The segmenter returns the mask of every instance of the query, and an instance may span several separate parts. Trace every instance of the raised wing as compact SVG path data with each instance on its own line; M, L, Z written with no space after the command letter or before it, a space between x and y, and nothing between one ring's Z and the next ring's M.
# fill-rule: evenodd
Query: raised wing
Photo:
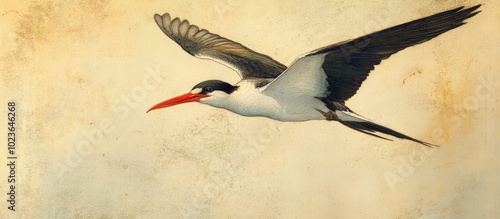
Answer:
M214 60L231 68L237 72L241 78L257 77L258 78L274 78L281 74L287 67L266 55L258 53L238 43L222 37L216 34L213 34L206 30L190 24L186 19L182 21L178 18L171 20L170 15L166 13L161 16L157 14L154 15L154 19L160 28L166 35L177 43L188 53L196 57Z
M359 38L331 45L314 51L298 59L281 75L263 88L263 92L272 93L287 93L287 95L311 95L315 97L326 97L332 101L343 102L347 100L355 94L374 66L395 53L408 47L425 42L441 34L464 24L464 20L473 16L481 11L476 11L480 5L466 9L462 7L440 13L373 33ZM321 79L325 80L324 87L303 87L320 84ZM304 89L310 91L304 93Z

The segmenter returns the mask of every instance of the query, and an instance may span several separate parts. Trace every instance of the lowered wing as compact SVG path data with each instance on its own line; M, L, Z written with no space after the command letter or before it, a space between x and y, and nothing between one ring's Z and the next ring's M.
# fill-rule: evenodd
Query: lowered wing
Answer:
M393 54L408 47L425 42L441 34L464 24L464 20L473 16L481 11L476 11L481 5L465 9L461 7L372 33L356 39L346 41L315 50L295 60L289 68L269 84L262 88L262 92L271 95L306 96L324 98L342 103L354 95L367 77L371 70L383 60L388 58Z

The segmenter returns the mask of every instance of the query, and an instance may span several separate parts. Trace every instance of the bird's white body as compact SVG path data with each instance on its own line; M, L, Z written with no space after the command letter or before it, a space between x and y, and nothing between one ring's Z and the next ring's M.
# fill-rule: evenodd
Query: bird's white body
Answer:
M278 97L269 96L260 89L255 87L255 82L251 80L243 80L236 84L239 88L230 95L220 92L215 91L210 98L201 99L199 102L212 106L225 109L244 116L260 116L282 121L296 121L319 120L325 120L325 116L319 111L328 112L329 110L321 100L307 96L293 98L293 100Z

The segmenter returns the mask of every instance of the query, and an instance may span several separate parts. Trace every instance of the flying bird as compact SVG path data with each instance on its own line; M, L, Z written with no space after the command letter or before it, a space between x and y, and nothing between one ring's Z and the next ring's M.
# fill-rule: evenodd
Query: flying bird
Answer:
M282 121L299 121L318 120L337 121L348 127L366 134L389 140L379 133L413 141L429 147L436 145L421 141L371 121L357 114L345 105L345 102L355 94L374 67L395 53L411 46L425 42L441 34L465 24L465 20L481 12L476 10L482 5L477 5L469 8L460 7L379 31L354 39L345 41L314 50L297 58L291 65L287 67L268 56L254 51L238 43L190 24L187 20L172 19L168 13L161 15L155 14L154 19L163 33L178 44L187 52L195 57L212 60L223 64L231 68L239 74L242 80L234 85L220 80L208 80L195 85L188 93L154 105L148 111L190 102L197 102L228 110L243 116L260 116Z

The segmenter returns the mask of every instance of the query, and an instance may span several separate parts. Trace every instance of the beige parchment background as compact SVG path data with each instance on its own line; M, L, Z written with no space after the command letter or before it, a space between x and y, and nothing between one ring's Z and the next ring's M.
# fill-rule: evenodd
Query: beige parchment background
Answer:
M109 0L43 1L9 1L2 1L0 9L1 136L6 136L6 101L16 100L18 107L17 212L7 211L5 145L0 151L0 217L6 218L371 218L491 218L500 216L499 164L500 118L498 97L500 88L500 5L495 0L401 1L392 0L374 1L260 1L224 0L211 2L201 1L150 1L130 2ZM337 123L321 121L286 123L260 118L248 118L199 104L188 104L145 114L147 109L158 102L189 91L194 84L207 79L220 79L234 83L239 79L230 69L210 61L193 58L163 34L154 23L153 14L168 12L266 54L287 65L299 55L314 49L459 6L472 6L482 2L482 13L469 20L468 24L421 45L404 50L377 66L355 96L348 102L348 106L364 116L414 137L441 145L439 149L429 150L418 144L401 140L385 141L355 132Z

